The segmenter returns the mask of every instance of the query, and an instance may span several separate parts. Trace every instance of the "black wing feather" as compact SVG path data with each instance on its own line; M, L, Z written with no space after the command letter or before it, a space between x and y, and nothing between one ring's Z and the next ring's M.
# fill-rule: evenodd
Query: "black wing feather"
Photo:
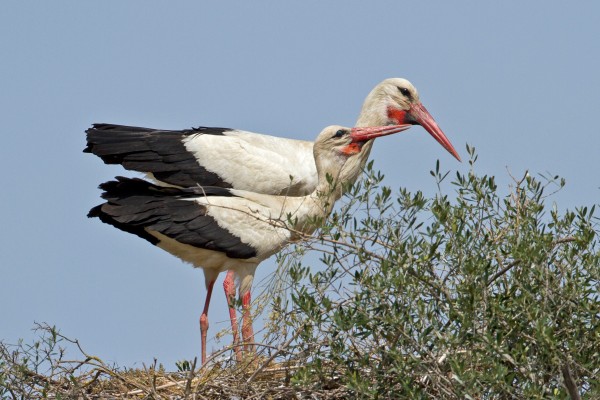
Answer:
M234 196L229 190L219 187L196 187L181 189L154 185L142 179L118 177L114 180L99 185L103 192L102 197L106 202L91 209L87 217L97 217L102 221L126 232L137 235L155 245L159 243L158 239L147 231L156 231L179 242L196 247L222 252L231 258L247 259L256 256L256 249L244 242L227 230L220 227L215 219L207 214L207 207L189 200L201 196Z
M186 149L183 141L187 136L199 134L221 135L232 129L215 127L201 127L182 130L160 130L138 127L108 124L95 124L86 131L87 137L87 145L83 152L96 154L107 164L121 164L125 169L148 173L152 173L156 179L174 185L184 187L191 187L199 184L203 186L231 187L231 184L225 181L218 175L204 168L198 161L191 152Z

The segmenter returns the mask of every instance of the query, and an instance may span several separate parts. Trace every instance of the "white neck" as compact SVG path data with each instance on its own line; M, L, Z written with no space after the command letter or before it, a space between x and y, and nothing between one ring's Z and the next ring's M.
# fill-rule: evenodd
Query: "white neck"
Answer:
M309 195L305 196L301 201L304 212L295 225L295 229L310 234L314 231L321 221L328 217L332 210L335 202L343 195L344 184L353 183L362 171L363 159L367 157L363 147L361 153L350 157L339 155L344 160L334 160L326 159L317 161L318 179L318 184L314 191Z

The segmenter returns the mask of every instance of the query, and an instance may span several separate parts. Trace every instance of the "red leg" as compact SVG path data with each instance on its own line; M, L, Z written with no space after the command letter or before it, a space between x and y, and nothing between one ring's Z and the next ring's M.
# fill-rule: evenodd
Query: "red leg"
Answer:
M207 286L207 293L205 301L204 309L201 315L200 319L201 341L201 347L202 355L201 353L202 361L203 365L206 361L206 347L207 333L209 325L207 315L209 307L212 291L215 282L214 280L209 282Z
M238 361L241 361L242 357L241 348L239 347L238 326L236 311L234 305L236 290L234 278L234 271L229 270L224 281L223 285L228 305L233 337L234 350Z
M244 350L254 352L254 334L252 324L252 318L250 310L251 296L249 291L242 296L243 319L242 326L242 337L245 344L244 347Z

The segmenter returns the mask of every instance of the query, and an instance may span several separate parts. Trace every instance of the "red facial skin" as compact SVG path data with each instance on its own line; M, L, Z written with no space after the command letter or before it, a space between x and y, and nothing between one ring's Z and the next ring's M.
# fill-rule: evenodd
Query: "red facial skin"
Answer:
M343 148L342 151L345 154L349 156L354 154L358 154L361 151L362 147L362 143L358 142L355 143L353 142Z
M424 106L420 103L413 103L408 111L399 109L389 106L387 110L388 117L396 123L399 124L417 124L422 126L426 130L451 154L458 160L461 161L460 157L449 140Z

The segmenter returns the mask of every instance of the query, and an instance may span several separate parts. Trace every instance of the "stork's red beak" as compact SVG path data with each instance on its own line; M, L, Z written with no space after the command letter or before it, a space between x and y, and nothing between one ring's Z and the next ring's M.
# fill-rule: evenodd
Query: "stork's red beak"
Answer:
M377 138L377 137L389 135L403 131L410 128L412 124L405 124L401 125L394 125L375 127L360 127L352 128L350 134L353 143L361 142L365 142L369 140Z
M442 131L426 108L420 103L413 103L408 111L406 111L390 108L388 110L388 115L399 123L406 123L419 124L426 130L450 153L458 160L461 161L460 157L449 140Z

